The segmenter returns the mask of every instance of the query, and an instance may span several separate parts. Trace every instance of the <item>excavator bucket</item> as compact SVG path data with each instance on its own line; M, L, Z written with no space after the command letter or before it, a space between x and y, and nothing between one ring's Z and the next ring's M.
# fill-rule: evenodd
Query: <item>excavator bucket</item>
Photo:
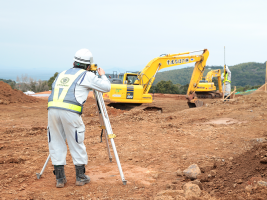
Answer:
M189 108L202 107L204 103L203 101L197 100L193 102L187 102L189 107Z

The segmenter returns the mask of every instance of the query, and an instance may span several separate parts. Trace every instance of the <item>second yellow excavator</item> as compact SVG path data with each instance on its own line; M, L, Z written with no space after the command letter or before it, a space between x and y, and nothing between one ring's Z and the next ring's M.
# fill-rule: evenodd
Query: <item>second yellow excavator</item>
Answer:
M197 88L195 92L198 98L207 98L211 99L216 98L221 98L223 95L221 77L221 70L219 69L215 70L213 70L209 71L205 77L202 77L202 79L197 86ZM213 78L216 78L217 76L218 84L218 90L216 90L216 87L213 81Z
M206 49L203 50L174 54L165 54L150 61L143 70L137 73L125 73L122 81L118 79L114 80L111 84L111 88L110 92L103 94L103 98L113 103L152 103L152 96L148 93L155 79L157 72L162 69L179 65L187 64L195 62L194 73L200 78L191 80L190 85L189 84L190 89L187 95L188 97L188 104L193 104L196 106L201 106L201 103L198 103L197 97L193 95L201 78L210 52ZM204 52L200 55L186 55L188 54L200 51Z

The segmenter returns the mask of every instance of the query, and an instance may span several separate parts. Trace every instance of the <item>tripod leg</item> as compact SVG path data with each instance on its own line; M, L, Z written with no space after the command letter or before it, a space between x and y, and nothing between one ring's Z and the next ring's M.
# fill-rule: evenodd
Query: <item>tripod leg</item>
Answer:
M50 153L49 156L48 156L44 165L40 173L36 173L37 177L37 179L41 179L40 178L44 171L51 157Z
M111 140L111 142L113 150L116 160L117 164L121 177L121 178L124 186L125 184L126 186L127 180L125 180L123 172L121 166L119 158L117 152L114 140L113 138L109 139Z
M106 130L107 134L111 141L111 143L116 160L117 164L120 174L123 184L126 185L127 181L125 180L123 172L121 166L119 158L117 152L114 140L114 135L111 126L108 116L104 101L102 95L103 94L99 92L94 90L95 96L98 103L98 105L97 103L100 112L102 116L102 119L104 123Z
M105 126L105 124L103 118L101 114L101 110L99 104L97 100L97 97L96 100L96 101L98 112L100 123L100 127L101 125L102 130L104 133L106 143L107 149L108 154L110 162L112 162L112 157L110 151L108 140L107 133ZM96 97L96 95L94 96Z
M107 150L110 162L112 162L112 158L109 146L108 139L108 135L106 130L104 130L105 140L106 142Z

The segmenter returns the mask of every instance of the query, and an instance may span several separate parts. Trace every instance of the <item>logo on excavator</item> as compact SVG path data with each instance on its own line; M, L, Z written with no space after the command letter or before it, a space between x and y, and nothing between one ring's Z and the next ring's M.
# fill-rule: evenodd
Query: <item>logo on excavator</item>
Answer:
M185 59L179 59L171 60L167 60L167 64L170 65L178 64L181 63L185 63L189 62L189 59L187 58Z
M133 99L133 92L127 92L126 99Z

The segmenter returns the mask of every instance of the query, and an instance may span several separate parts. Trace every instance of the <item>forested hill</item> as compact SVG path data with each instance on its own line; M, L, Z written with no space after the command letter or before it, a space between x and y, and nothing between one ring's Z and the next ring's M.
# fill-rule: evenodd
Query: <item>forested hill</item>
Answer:
M250 86L260 85L264 84L265 80L266 68L266 63L262 63L248 62L249 63L244 63L232 66L228 66L231 71L232 75L232 79L231 81L233 86L241 86L252 85ZM190 81L193 70L193 67L189 67L187 68L179 69L162 72L158 72L156 76L156 78L153 84L154 85L159 82L163 80L166 81L170 80L174 84L178 84L185 85L189 83ZM204 77L206 75L208 71L216 69L223 69L223 66L206 66L204 73Z

